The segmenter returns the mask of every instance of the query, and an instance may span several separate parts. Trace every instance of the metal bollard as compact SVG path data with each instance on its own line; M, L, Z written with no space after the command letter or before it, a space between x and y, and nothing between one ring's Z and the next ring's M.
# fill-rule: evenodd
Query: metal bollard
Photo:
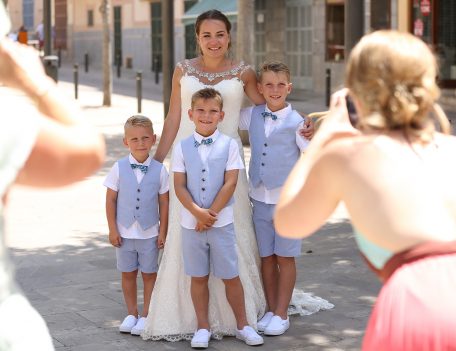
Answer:
M58 60L58 68L61 68L61 48L59 47L57 52Z
M87 53L85 53L84 58L84 63L85 73L88 73L89 69L89 54Z
M58 57L54 55L43 56L43 62L46 74L50 77L56 82L58 81Z
M329 106L330 104L331 86L331 71L328 67L326 70L326 106Z
M142 71L137 71L136 74L136 84L137 102L137 112L140 113L142 112L141 104L142 102Z
M78 97L78 64L74 64L74 70L73 68L74 78L74 86L75 98L77 101Z
M120 55L116 55L116 62L117 74L117 78L120 78L121 76L121 64Z
M158 84L159 82L159 60L158 56L154 56L153 63L153 70L155 73L155 84Z

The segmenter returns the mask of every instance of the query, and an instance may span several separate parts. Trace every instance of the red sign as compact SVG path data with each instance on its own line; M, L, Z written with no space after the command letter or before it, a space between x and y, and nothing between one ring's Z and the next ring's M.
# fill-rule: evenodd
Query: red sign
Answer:
M428 16L430 14L431 10L431 5L430 0L422 0L420 5L420 9L423 16Z
M424 24L422 20L420 19L416 19L414 22L414 35L420 37L422 37L424 33Z

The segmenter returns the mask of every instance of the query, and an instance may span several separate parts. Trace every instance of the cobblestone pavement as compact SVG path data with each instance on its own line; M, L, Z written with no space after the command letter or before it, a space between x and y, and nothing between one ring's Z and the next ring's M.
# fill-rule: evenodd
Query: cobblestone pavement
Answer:
M10 194L7 214L8 240L17 270L17 278L28 298L44 317L50 329L57 351L114 350L184 350L190 349L189 342L152 342L119 333L117 328L125 313L119 273L115 270L115 251L107 242L107 226L104 213L105 190L101 183L114 161L126 152L122 144L122 124L127 117L136 112L134 73L124 73L122 80L114 79L113 108L101 107L102 95L99 89L101 73L80 74L79 104L90 120L105 136L108 148L106 163L96 174L74 185L54 190L45 191L20 187L13 188ZM367 270L355 248L353 236L343 208L339 208L324 227L311 237L303 241L302 254L297 260L298 276L296 287L321 297L335 304L333 309L308 316L291 318L291 328L284 336L266 338L261 350L359 350L369 313L380 286L375 277ZM163 113L160 88L145 74L144 88L143 113L152 118L157 132L162 129ZM231 336L221 341L211 341L211 350L246 350L251 349ZM72 71L70 66L60 70L60 86L69 96L73 96ZM0 87L0 98L17 99L17 105L25 112L32 107L18 94ZM318 97L300 103L300 110L321 110L323 98ZM247 159L250 150L245 147ZM28 336L25 324L24 337Z

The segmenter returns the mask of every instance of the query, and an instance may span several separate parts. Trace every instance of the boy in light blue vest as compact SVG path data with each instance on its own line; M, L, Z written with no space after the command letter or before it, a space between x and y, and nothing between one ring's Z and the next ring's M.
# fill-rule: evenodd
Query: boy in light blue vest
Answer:
M176 194L183 207L181 215L182 239L182 250L185 273L191 277L191 294L198 325L191 342L192 348L207 348L211 335L208 314L209 297L208 284L210 269L215 277L222 279L226 288L227 299L233 311L237 324L236 338L243 340L247 345L263 345L263 340L247 322L243 289L238 270L235 233L233 222L233 194L236 187L239 170L244 168L237 144L235 140L217 131L218 124L224 117L222 96L218 92L210 87L196 92L192 97L191 108L188 113L195 126L195 132L174 147L172 170L174 174L174 183Z
M168 224L168 210L169 194L168 173L164 166L150 157L150 151L156 140L152 124L149 118L140 115L136 115L129 118L124 125L124 134L123 143L130 150L130 154L116 162L107 176L104 184L107 188L106 201L106 212L109 229L109 242L116 247L117 269L122 272L122 288L128 313L119 327L120 332L140 335L144 329L153 290L157 275L159 249L164 248ZM140 268L143 281L144 291L144 301L142 313L138 316L136 276Z
M301 247L301 240L287 239L280 237L275 230L273 220L273 213L282 187L289 173L301 154L307 148L308 140L300 136L299 132L304 123L303 118L286 102L286 98L291 91L290 74L288 67L281 62L270 62L262 65L259 72L258 90L265 98L266 104L241 110L240 125L240 130L248 130L251 149L251 156L249 168L249 177L250 195L253 206L253 218L258 246L262 264L262 277L269 310L258 323L258 330L263 331L265 335L281 335L288 329L290 324L287 312L296 279L296 271L295 258L300 255Z

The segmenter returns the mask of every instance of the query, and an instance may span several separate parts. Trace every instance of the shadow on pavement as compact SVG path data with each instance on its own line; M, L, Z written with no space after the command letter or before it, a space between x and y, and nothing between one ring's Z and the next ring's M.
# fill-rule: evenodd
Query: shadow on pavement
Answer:
M65 245L32 250L12 249L17 271L17 279L34 306L41 312L47 322L58 350L73 350L75 346L85 349L98 349L98 344L109 345L111 350L122 350L126 343L136 350L188 349L189 345L183 342L177 343L145 342L138 338L118 333L117 327L125 313L119 274L116 269L115 251L108 243L105 233L85 233L74 231L74 236L79 239L80 245ZM360 348L363 333L371 307L380 285L365 266L356 250L349 221L326 225L314 235L303 241L302 256L297 259L298 275L296 287L321 297L336 305L333 309L302 317L296 316L291 317L291 329L282 337L266 337L263 350L316 350L356 350ZM215 350L228 350L234 347L239 350L251 350L232 338L226 338L222 341L210 343Z

